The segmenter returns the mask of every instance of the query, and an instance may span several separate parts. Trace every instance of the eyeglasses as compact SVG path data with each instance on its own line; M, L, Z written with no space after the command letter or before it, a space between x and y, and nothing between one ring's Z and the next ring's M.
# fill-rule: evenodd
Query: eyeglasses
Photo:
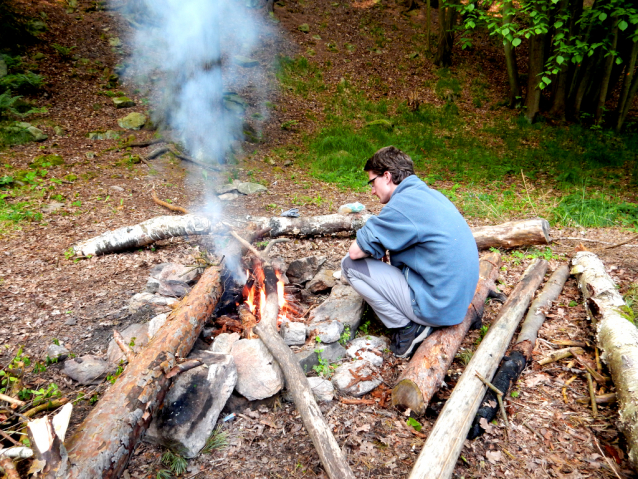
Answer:
M371 187L369 188L373 188L374 186L374 181L378 178L384 176L384 174L380 174L378 175L367 182L367 185Z

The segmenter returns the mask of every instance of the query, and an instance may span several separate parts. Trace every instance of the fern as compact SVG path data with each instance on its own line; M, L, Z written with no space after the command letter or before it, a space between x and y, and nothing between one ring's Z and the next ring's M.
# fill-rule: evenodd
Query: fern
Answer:
M171 471L170 471L166 469L160 469L156 474L156 479L170 479L172 478Z
M187 467L187 463L186 459L179 455L169 450L162 455L161 462L165 465L169 466L171 471L176 475L179 475L185 472Z
M22 96L12 96L10 90L8 90L0 95L0 117L11 115L19 116L20 114L16 109L14 105Z

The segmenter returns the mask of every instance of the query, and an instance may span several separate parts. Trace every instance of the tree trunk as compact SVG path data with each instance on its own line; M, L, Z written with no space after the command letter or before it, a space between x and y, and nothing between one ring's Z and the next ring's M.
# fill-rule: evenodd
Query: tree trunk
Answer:
M429 54L430 50L430 46L431 24L431 0L427 0L426 7L426 50Z
M629 63L627 65L623 81L621 93L619 99L617 110L617 119L616 130L618 133L621 131L623 123L630 105L633 98L630 94L632 85L636 82L633 81L636 76L635 68L638 55L638 42L632 42L632 46Z
M545 319L545 311L551 307L552 302L556 300L560 294L569 275L569 268L568 264L562 264L553 274L547 282L541 293L532 303L517 339L516 343L503 360L492 381L493 385L506 395L510 389L511 385L515 384L523 370L532 358L532 351L535 346L537 334ZM495 419L498 409L496 393L492 389L488 390L474 419L472 426L468 435L468 439L473 439L483 434L484 430L481 426L481 419L485 419L488 423Z
M454 7L445 7L442 1L439 5L439 40L437 53L434 64L440 67L447 67L451 66L451 57L454 39L454 33L452 30L456 22L456 16L457 12Z
M638 470L638 367L638 328L628 319L631 315L630 310L619 293L613 280L607 273L603 262L592 252L585 251L577 253L573 260L572 273L578 276L578 284L585 299L587 307L595 323L597 334L597 344L602 352L601 358L608 366L614 383L619 404L619 423L627 441L630 462L634 470Z
M614 63L615 56L613 53L617 49L618 35L619 30L617 18L613 16L612 21L613 25L612 32L613 37L610 50L605 61L605 65L600 87L599 97L595 114L595 120L596 124L600 124L602 121L604 112L604 108L607 98L607 94L610 80Z
M176 364L176 357L187 357L205 322L210 317L221 294L222 287L218 268L212 267L206 270L189 295L181 301L181 306L171 313L166 323L134 360L100 400L89 415L65 444L69 455L69 479L117 478L123 472L137 443L148 427L153 414L162 403L170 382L166 375Z
M516 52L511 42L504 38L504 49L507 71L510 90L509 95L509 108L515 108L520 104L521 96L521 90L519 78L518 69L516 58ZM505 25L511 23L513 17L514 11L511 1L505 1L503 5L503 24Z
M481 317L483 313L483 308L489 292L494 289L494 283L499 274L501 263L500 253L495 252L485 255L480 261L480 267L479 280L473 300L462 323L450 327L440 328L423 341L410 361L407 367L400 376L392 392L392 401L393 407L399 405L408 407L418 415L423 415L430 400L440 386L463 340L477 316Z
M451 477L474 417L480 405L487 387L475 376L478 371L488 382L492 377L509 344L518 324L529 304L536 290L543 280L547 267L547 260L536 259L526 270L520 281L503 306L499 315L482 341L446 403L426 441L408 479L439 478L447 478Z
M527 87L527 92L525 102L525 117L531 125L533 122L540 108L540 103L541 91L538 85L541 79L539 75L543 72L544 58L543 59L544 45L544 34L532 36L529 42L529 69Z
M585 70L579 83L573 100L572 113L573 117L577 119L580 118L581 110L584 97L591 85L592 78L598 70L599 54L595 54L591 57L587 58L586 62Z

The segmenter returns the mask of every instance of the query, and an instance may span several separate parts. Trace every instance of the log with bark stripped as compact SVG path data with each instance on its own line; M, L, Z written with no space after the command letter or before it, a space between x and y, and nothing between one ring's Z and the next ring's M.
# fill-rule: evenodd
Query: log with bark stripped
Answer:
M181 305L170 314L166 322L143 350L138 353L115 383L100 400L89 415L65 444L69 457L68 479L116 478L123 472L138 441L147 428L156 409L161 405L170 382L166 376L176 364L176 357L185 357L190 351L207 319L212 313L221 293L220 276L217 267L208 268L187 297L181 301Z
M538 259L530 265L502 308L497 318L480 344L459 380L441 412L410 474L409 479L442 479L451 477L475 415L484 396L487 387L477 376L476 372L490 381L511 340L513 335L535 292L543 280L547 267L547 261Z
M392 405L406 406L419 415L424 414L429 402L442 383L445 376L463 340L477 317L482 317L485 301L493 287L501 265L501 257L499 252L493 252L486 255L480 260L479 279L474 296L463 322L457 325L439 329L424 340L399 378L397 383L392 392Z
M638 470L638 329L629 319L632 315L631 311L616 288L614 281L608 274L603 263L595 253L582 251L576 254L573 260L572 274L577 275L579 287L586 301L586 306L596 326L598 348L602 351L601 358L608 366L616 389L617 400L619 404L619 422L628 444L629 460L634 470Z

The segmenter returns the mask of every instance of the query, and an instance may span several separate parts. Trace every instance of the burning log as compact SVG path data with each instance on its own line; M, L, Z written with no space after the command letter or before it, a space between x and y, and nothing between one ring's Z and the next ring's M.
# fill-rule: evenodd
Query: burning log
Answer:
M480 261L479 282L472 302L462 323L454 326L439 329L424 340L399 378L397 383L392 392L392 404L406 406L419 415L424 414L428 403L440 386L463 340L467 334L471 325L478 317L482 317L484 304L486 299L494 288L494 283L498 275L501 264L501 258L500 253L495 252L485 255Z
M574 256L572 273L578 276L578 283L586 302L588 312L597 332L597 344L602 352L601 359L608 365L616 390L616 395L619 406L619 422L628 444L630 462L634 470L638 469L638 421L636 415L638 408L638 372L635 366L638 362L638 329L629 319L631 311L616 288L614 282L607 272L603 263L596 254L588 251L580 251Z
M221 293L219 269L212 267L207 269L188 296L181 302L181 306L172 312L165 323L156 334L145 349L139 352L113 386L108 390L88 416L66 443L69 457L69 470L66 477L72 479L87 478L116 478L123 472L138 441L148 427L153 414L162 403L170 382L166 376L176 364L176 357L185 357L190 351L207 319L212 313Z
M276 273L270 264L267 258L263 258L258 251L235 233L231 232L234 237L243 244L255 255L257 262L261 264L263 275L261 275L262 289L265 293L265 302L260 305L261 313L261 319L255 328L255 331L279 364L285 376L286 384L292 395L296 407L325 469L329 477L333 479L354 479L354 476L344 455L326 423L316 402L310 385L297 359L290 349L284 342L277 330L277 320L279 313L279 298Z
M493 385L506 395L513 383L514 385L532 357L532 351L535 346L538 332L546 317L545 312L557 298L560 294L569 275L569 268L566 264L561 266L555 271L547 282L541 293L532 303L517 339L516 343L503 360L492 381ZM492 390L488 390L483 400L469 433L468 438L473 439L483 434L484 429L479 425L483 417L488 423L493 420L497 413L498 407L494 403L496 395Z
M409 479L438 478L447 478L451 477L473 419L481 403L487 387L477 376L477 372L487 380L491 379L519 323L533 296L543 279L547 268L547 261L538 259L528 267L520 281L503 306L499 315L480 344L459 380L441 412L410 474Z

